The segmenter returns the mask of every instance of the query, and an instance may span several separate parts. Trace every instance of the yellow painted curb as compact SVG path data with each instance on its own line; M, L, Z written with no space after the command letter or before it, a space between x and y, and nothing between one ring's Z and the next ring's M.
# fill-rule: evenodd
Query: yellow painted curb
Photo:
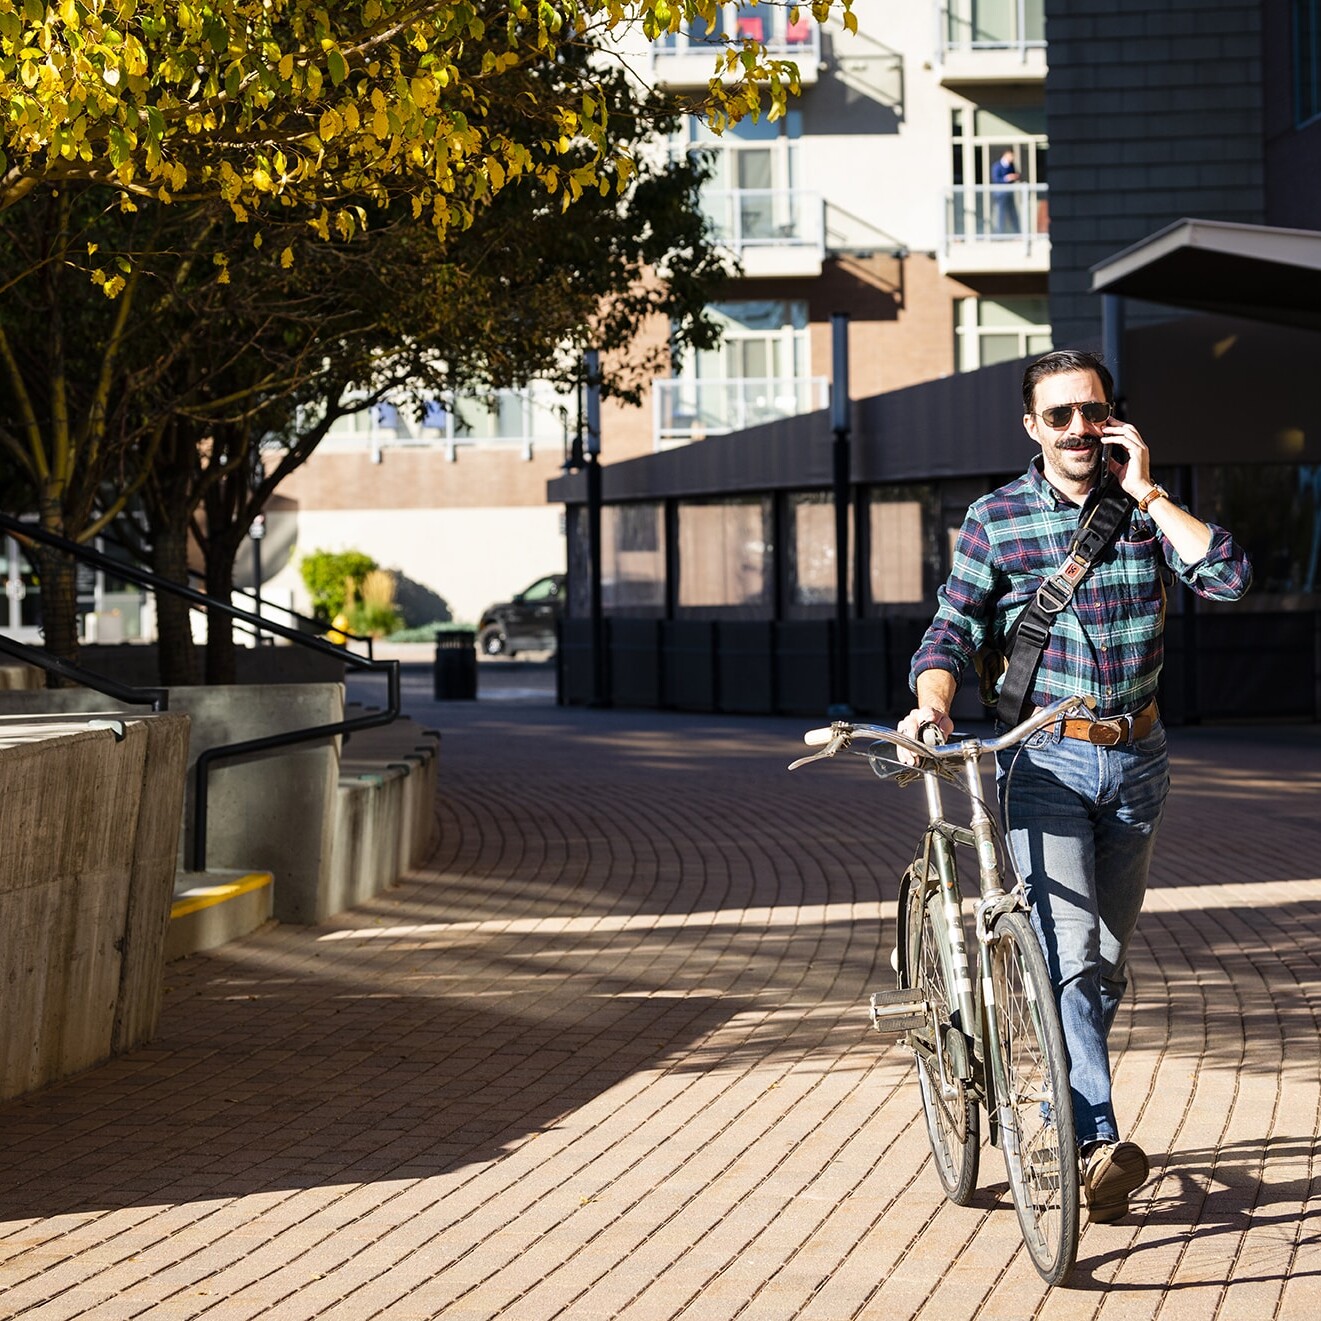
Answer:
M170 916L174 919L219 904L243 894L269 886L273 883L273 874L268 872L254 872L242 877L231 883L216 886L200 887L188 892L185 896L174 901Z

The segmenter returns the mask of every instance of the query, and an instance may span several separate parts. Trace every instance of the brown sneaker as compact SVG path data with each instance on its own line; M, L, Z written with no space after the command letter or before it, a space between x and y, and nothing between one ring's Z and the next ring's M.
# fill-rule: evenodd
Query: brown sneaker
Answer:
M1129 1211L1129 1195L1147 1179L1149 1171L1148 1159L1140 1147L1131 1141L1102 1142L1093 1147L1085 1159L1083 1171L1083 1195L1090 1223L1110 1223L1123 1217Z

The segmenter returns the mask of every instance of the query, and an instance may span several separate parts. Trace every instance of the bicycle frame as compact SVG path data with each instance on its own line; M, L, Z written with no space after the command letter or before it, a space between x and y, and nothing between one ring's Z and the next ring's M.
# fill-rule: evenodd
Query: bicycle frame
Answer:
M991 976L990 949L992 920L1002 911L1028 908L1020 895L1004 891L995 840L994 825L983 798L980 760L984 746L974 742L966 746L963 771L973 809L968 827L945 819L939 776L930 767L922 770L929 822L923 837L921 875L912 879L920 887L918 912L924 909L931 891L939 890L943 927L939 929L937 954L946 963L947 981L956 1001L948 1006L950 1021L962 1034L967 1063L960 1080L971 1084L979 1100L996 1102L987 1106L991 1141L998 1146L998 1107L1009 1091L999 1052L990 1048L999 1030ZM959 845L972 848L977 858L980 896L976 911L977 981L973 980L955 853ZM937 1042L928 1062L935 1063L943 1097L951 1100L957 1092L947 1072L944 1053ZM991 1092L988 1097L984 1061L992 1060ZM907 962L907 941L899 940L900 959ZM929 1051L910 1037L911 1046L926 1057Z

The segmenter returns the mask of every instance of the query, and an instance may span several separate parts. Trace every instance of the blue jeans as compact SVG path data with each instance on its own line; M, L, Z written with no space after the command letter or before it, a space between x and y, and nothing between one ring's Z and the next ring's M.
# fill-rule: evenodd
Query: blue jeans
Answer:
M1034 924L1042 944L1057 998L1068 1057L1078 1144L1119 1138L1112 1102L1107 1036L1126 986L1126 952L1142 905L1153 847L1170 784L1165 732L1159 721L1145 739L1133 745L1109 748L1060 737L1053 727L1039 732L1020 746L998 754L997 774L1001 811L1018 871L1025 881Z

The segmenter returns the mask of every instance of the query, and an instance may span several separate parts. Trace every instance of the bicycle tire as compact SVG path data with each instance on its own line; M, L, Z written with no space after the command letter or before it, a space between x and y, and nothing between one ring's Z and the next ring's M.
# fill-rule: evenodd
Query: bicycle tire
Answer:
M1007 1094L996 1097L1001 1143L1012 1196L1025 1243L1036 1270L1049 1286L1065 1280L1077 1258L1079 1214L1079 1170L1065 1047L1054 994L1039 942L1027 914L1015 911L1002 914L992 927L991 966L998 1039L990 1044L1000 1055Z
M902 919L906 942L905 974L910 988L918 991L929 1006L928 1025L909 1034L919 1038L914 1050L920 1092L934 1166L947 1199L961 1206L970 1203L977 1181L980 1146L980 1111L968 1081L955 1075L966 1071L954 1053L958 1027L951 1023L950 1006L952 1001L950 969L938 892L926 888L916 873L910 873L905 887L906 901ZM932 1070L928 1053L942 1052L946 1075L955 1094L942 1096L939 1068Z

